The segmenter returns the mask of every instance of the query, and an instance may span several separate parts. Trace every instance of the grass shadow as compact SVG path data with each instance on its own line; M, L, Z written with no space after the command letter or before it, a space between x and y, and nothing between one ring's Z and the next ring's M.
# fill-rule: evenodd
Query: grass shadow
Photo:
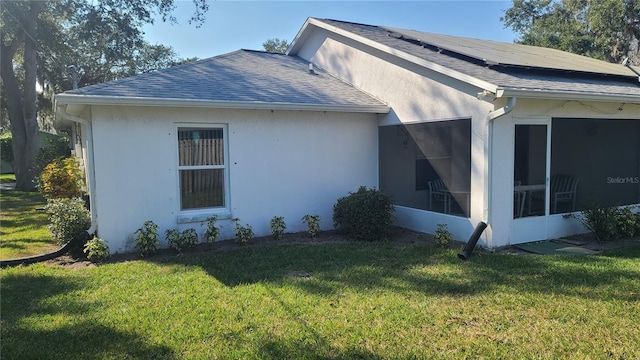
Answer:
M94 322L87 315L100 310L100 305L70 294L82 289L91 288L90 284L79 278L57 277L38 274L10 274L2 277L1 289L2 325L0 332L2 339L2 359L80 359L103 358L129 358L170 359L177 358L171 349L167 347L148 343L145 339L134 334L121 332L112 327ZM60 318L67 319L61 322Z
M500 254L477 254L469 261L460 261L453 250L440 249L429 246L395 246L391 243L349 243L343 244L287 245L256 248L248 248L221 253L202 254L162 259L159 264L177 264L200 267L210 275L229 287L255 283L287 283L309 293L328 297L345 288L363 290L382 289L394 291L407 295L416 291L429 295L450 295L459 296L490 293L501 287L507 287L522 293L562 294L597 299L614 296L623 301L638 300L628 288L640 280L640 268L627 264L620 266L622 258L619 252L597 256L520 256ZM640 247L620 251L632 257L638 254ZM301 271L312 275L308 278L298 278L290 274Z

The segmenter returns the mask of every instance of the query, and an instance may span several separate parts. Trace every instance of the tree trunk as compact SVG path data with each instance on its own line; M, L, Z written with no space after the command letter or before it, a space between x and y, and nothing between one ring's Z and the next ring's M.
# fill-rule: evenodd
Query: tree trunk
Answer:
M7 100L6 104L11 125L12 138L14 155L14 170L16 178L16 190L25 191L33 191L35 187L35 178L34 159L39 147L39 142L36 104L37 96L36 89L37 55L36 33L38 17L43 5L40 1L30 1L30 8L22 28L22 32L8 45L2 44L2 50L0 70ZM20 44L20 40L24 40L23 67L25 73L22 90L13 68L13 58Z

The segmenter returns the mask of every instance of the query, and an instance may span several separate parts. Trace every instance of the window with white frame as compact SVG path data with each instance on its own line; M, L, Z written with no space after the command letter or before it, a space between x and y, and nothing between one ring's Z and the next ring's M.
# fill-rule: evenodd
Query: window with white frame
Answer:
M181 210L190 210L212 208L223 208L227 206L226 199L227 185L225 184L228 172L225 150L225 129L221 127L180 127L178 131L178 143L180 194Z

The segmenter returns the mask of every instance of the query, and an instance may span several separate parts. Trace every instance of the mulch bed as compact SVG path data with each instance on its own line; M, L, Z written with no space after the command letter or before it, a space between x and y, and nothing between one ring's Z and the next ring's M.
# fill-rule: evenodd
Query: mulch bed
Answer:
M258 247L284 245L304 245L334 243L344 243L357 242L340 234L336 231L321 231L312 239L306 232L292 233L287 233L283 235L282 239L278 240L271 236L256 237L243 244L237 243L233 240L223 240L212 243L201 243L188 250L185 254L194 254L212 252L222 252L251 247ZM427 245L437 246L432 235L413 231L393 226L388 237L389 241L398 246ZM75 258L65 255L45 262L51 265L58 265L73 268L84 268L96 266L85 258ZM115 254L111 255L106 263L115 263L142 259L137 253ZM162 259L176 256L177 252L172 249L160 249L149 259ZM462 248L465 244L453 241L450 248Z
M282 245L296 245L330 243L349 243L354 241L334 231L322 231L312 238L305 232L284 234L282 239L276 240L272 236L256 237L243 244L237 243L233 240L223 240L212 243L201 243L188 250L186 254L230 251L250 247L258 247ZM640 244L640 237L631 238L605 242L597 241L592 234L582 234L565 238L581 244L585 248L596 251L606 251ZM433 235L413 231L397 227L393 227L387 239L397 246L406 246L421 245L438 246L435 241ZM76 269L89 268L97 266L84 258L75 258L65 255L45 262L49 264L63 266ZM106 263L113 263L143 259L136 253L113 254ZM519 254L530 254L512 246L493 250L486 250L477 246L473 253L488 252ZM178 253L172 249L160 249L150 258L154 260L173 257ZM466 243L455 241L448 246L452 249L462 249Z

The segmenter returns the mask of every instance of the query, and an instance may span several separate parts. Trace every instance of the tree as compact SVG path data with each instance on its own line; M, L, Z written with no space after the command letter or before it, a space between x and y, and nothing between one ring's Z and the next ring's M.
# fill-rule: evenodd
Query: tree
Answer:
M34 0L30 1L5 1L0 8L0 23L2 30L0 49L0 73L2 81L2 106L8 116L12 135L16 181L16 189L24 191L33 190L35 185L34 157L38 148L38 101L50 106L50 98L40 95L36 89L37 81L46 95L71 89L72 81L68 71L69 65L75 65L78 72L80 86L106 81L167 66L177 61L171 48L160 45L150 45L145 42L141 28L144 24L153 23L157 14L164 21L177 22L171 14L175 7L174 0L103 0L99 2L91 2L84 0ZM207 0L194 0L195 10L190 22L197 27L201 25L208 7Z
M287 50L290 44L285 40L284 39L280 40L279 38L272 38L263 43L262 45L265 51L277 53L285 53Z
M519 43L530 45L554 48L611 62L620 63L627 56L633 64L640 65L640 51L638 45L640 37L640 2L636 0L513 0L513 6L506 11L501 21L521 36Z

